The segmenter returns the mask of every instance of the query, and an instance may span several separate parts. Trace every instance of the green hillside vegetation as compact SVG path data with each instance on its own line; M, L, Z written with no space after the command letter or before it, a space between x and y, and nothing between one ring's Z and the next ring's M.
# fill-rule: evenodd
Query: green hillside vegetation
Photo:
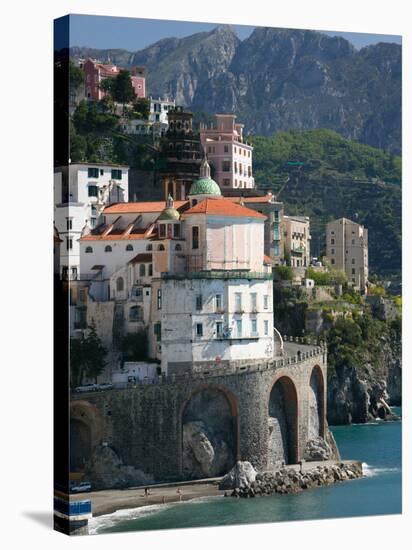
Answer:
M258 188L270 190L284 203L286 213L293 215L306 215L311 217L312 255L322 255L325 250L325 226L327 222L343 216L365 225L369 231L369 261L371 270L389 277L399 275L401 267L401 158L375 148L345 139L332 130L318 130L280 132L271 137L256 136L250 139L254 147L254 176Z

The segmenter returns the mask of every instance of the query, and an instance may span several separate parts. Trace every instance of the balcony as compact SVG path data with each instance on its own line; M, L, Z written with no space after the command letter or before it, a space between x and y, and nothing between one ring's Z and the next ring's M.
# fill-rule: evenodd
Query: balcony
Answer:
M194 272L190 271L177 273L167 272L161 274L161 279L168 280L176 279L174 280L195 279L220 279L224 280L237 279L242 279L251 280L255 279L264 280L272 280L272 274L263 272L241 271L225 271L198 271Z

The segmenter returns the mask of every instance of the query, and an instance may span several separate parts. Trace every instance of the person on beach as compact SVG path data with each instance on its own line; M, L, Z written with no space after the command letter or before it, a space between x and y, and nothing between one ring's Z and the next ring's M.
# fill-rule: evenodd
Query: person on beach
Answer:
M179 496L179 501L183 500L182 499L182 492L180 488L177 488L176 492Z

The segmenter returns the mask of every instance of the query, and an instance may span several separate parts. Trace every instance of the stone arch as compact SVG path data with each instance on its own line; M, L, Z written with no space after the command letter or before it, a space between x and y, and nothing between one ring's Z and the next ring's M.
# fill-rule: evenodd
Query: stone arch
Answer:
M322 371L319 365L315 365L312 370L311 373L308 390L309 394L308 399L309 414L308 415L308 439L312 439L319 436L324 437L325 435L325 396L324 379Z
M188 479L192 478L213 477L224 474L229 471L239 457L239 423L238 402L234 395L223 386L210 384L197 387L185 401L182 407L180 416L181 458L181 471L183 476Z
M72 401L70 408L70 470L76 472L83 471L86 464L90 459L96 446L102 442L104 430L103 427L103 419L101 414L95 406L86 401Z
M294 464L298 462L299 458L298 431L298 399L295 385L291 378L287 376L280 376L273 384L269 395L268 406L268 467L272 468L279 465L283 462L286 464Z

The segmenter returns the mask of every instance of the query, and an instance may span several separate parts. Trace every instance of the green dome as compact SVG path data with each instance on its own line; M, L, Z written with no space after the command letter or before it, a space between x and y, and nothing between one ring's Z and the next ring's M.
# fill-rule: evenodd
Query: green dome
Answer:
M176 221L180 219L180 215L178 211L174 208L172 207L168 207L170 208L165 208L159 217L158 220L171 220Z
M212 178L208 177L202 177L195 181L192 185L190 189L189 195L214 195L221 196L221 191L219 186Z

